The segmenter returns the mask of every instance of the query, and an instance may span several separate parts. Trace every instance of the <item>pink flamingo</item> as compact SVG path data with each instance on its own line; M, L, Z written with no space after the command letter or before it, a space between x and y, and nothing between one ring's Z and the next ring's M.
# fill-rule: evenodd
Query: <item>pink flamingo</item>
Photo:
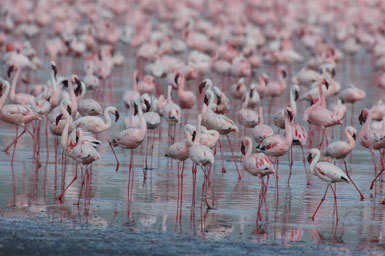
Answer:
M105 121L100 117L98 116L84 116L79 118L74 121L74 126L79 127L87 131L93 132L94 133L98 133L102 132L111 128L112 123L111 118L109 114L111 113L115 115L115 122L117 122L119 118L119 113L116 107L112 106L110 106L105 109L104 113Z
M279 162L279 157L284 155L290 150L293 141L291 127L290 123L293 119L293 114L291 108L287 107L285 111L285 137L279 135L275 135L265 138L261 144L257 148L263 151L269 156L275 157L277 158L276 165L277 163L276 172L277 194L277 202L278 200L278 180L279 174L278 170Z
M340 96L341 101L342 99L342 103L350 103L352 104L351 113L351 125L353 125L354 109L354 103L357 101L364 100L362 99L366 98L366 93L365 91L358 88L352 84L349 84L351 85L347 88L341 91Z
M238 122L246 128L251 128L255 127L258 123L258 115L254 110L247 108L249 100L249 93L245 93L245 98L240 110L238 112Z
M175 77L175 82L178 87L178 95L180 106L183 109L191 109L194 105L196 101L196 98L194 94L190 91L188 91L184 90L185 78L183 74L179 73L177 73L177 75ZM184 122L187 123L188 119L188 114L185 118Z
M109 143L112 150L114 154L117 164L116 171L118 171L120 164L113 148L119 145L120 147L125 148L131 149L131 157L130 161L129 168L132 169L133 153L134 149L135 149L144 141L147 130L147 126L144 117L142 109L138 104L136 99L133 104L136 113L138 113L140 122L140 127L131 127L121 131L119 135Z
M0 83L0 96L1 94L0 103L0 120L16 125L15 140L4 150L6 153L13 144L13 151L11 163L13 165L14 156L18 139L27 131L34 139L34 135L28 130L26 125L31 121L40 119L40 115L37 114L34 110L29 107L25 105L10 104L4 105L6 101L10 89L10 85L8 81L2 80ZM24 129L20 135L18 133L18 125L24 126Z
M344 161L345 168L346 174L349 179L355 187L359 193L362 201L364 199L363 195L349 175L347 166L346 161L345 159L347 155L351 153L355 146L356 136L356 129L350 126L349 126L345 128L345 135L348 141L349 142L341 141L337 141L332 143L326 148L324 152L324 156L330 157L336 159L343 159Z
M153 76L149 75L145 75L143 78L143 80L139 81L137 85L137 89L140 94L149 93L147 94L152 94L156 87L155 80L155 79Z
M238 178L241 179L241 176L235 159L234 152L232 148L228 134L231 132L238 132L238 128L232 120L225 116L221 114L216 114L213 110L217 106L214 102L214 94L210 89L206 93L207 99L205 96L205 103L202 107L201 112L203 124L206 128L215 130L222 134L226 135L231 149L234 161L238 174ZM226 173L226 169L224 168L222 148L220 141L219 141L221 153L222 163L222 173Z
M137 88L138 78L138 72L139 71L135 70L133 76L132 85L133 89L131 90L126 90L123 95L123 101L127 109L129 109L130 103L133 99L139 99L140 95Z
M17 65L14 64L10 66L7 71L8 77L10 78L12 72L16 70L16 73L12 81L12 83L11 88L9 93L9 97L12 102L16 104L33 105L35 98L35 97L29 94L21 93L15 93L17 81L20 74L20 67Z
M259 196L258 217L261 220L261 215L260 211L262 202L265 201L266 203L266 198L267 186L264 181L264 176L272 174L276 174L272 163L268 157L263 153L256 153L252 154L252 140L248 137L244 137L242 141L241 147L242 159L243 168L252 175L260 177L261 183L261 192Z
M326 188L325 193L312 217L313 222L318 210L325 199L329 186L330 186L334 195L335 204L336 218L337 224L339 219L338 220L337 200L335 188L333 188L332 183L341 182L345 182L349 183L350 180L340 168L328 162L319 162L320 158L320 150L314 148L309 151L308 160L310 164L310 170L312 174L318 177L322 180L328 183Z

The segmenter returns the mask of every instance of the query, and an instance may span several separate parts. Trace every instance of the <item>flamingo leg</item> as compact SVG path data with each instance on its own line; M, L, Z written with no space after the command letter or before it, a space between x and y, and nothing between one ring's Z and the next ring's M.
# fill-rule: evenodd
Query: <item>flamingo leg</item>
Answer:
M222 173L226 173L226 168L225 170L224 164L223 153L221 140L219 138L219 146L221 155L222 167Z
M382 171L381 169L381 171L378 175L374 176L376 177L372 180L370 188L372 191L375 182L382 174L385 170L384 168Z
M18 126L16 126L16 136L14 140L4 149L4 152L8 153L9 150L11 146L18 142L18 138L19 140L21 136L23 136L26 131L26 128L24 128L24 129L18 136Z
M18 132L18 126L16 126L16 133L15 131L16 135L16 140L14 146L12 155L11 166L13 166L14 157L17 144Z
M336 222L337 224L339 220L338 215L338 210L337 201L336 190L335 192L336 187L335 190L331 184L331 188L334 196L335 203L336 217Z
M63 191L56 199L61 201L61 197L62 198L64 194L72 184L76 181L77 177L78 168L78 164L76 162L75 169L75 175L73 179L67 186Z
M293 147L291 147L290 150L289 157L290 155L289 159L290 157L289 164L289 170L290 170L288 179L287 183L289 186L290 182L290 179L292 174L293 158Z
M328 189L330 185L331 184L328 184L325 191L324 195L315 211L312 217L312 221L314 221L314 219L320 207L325 199Z
M226 136L232 153L232 155L236 168L237 172L238 172L238 179L241 180L242 178L242 176L241 175L238 167L237 164L234 153L234 151L230 142L229 136L227 134Z
M111 142L109 144L113 153L114 156L116 160L116 172L118 172L120 164L120 163L116 155L115 151Z
M344 162L346 173L349 179L352 183L356 189L359 193L361 198L361 201L364 200L364 196L363 195L354 182L350 176L348 170L346 161L344 158Z
M307 186L311 185L310 184L310 183L307 170L306 164L306 160L304 154L303 146L301 144L301 148L303 160L304 167L307 181Z

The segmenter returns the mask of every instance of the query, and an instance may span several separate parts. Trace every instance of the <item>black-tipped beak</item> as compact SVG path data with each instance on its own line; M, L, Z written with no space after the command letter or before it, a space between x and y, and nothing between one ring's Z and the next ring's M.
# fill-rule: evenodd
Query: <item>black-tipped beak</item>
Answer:
M58 124L61 119L63 115L62 113L57 116L55 122L57 126Z
M178 85L178 80L180 75L179 71L175 76L174 80L176 85Z
M331 74L333 79L335 77L336 73L335 68L333 68Z
M359 116L359 121L360 125L364 124L366 120L366 119L363 115L361 111L361 114Z
M329 89L329 83L325 78L324 83L327 90Z
M283 78L286 78L287 75L286 70L284 70L283 68L282 73Z
M237 92L238 91L240 90L240 86L242 85L238 84L236 88Z
M208 95L205 95L204 102L208 107L209 102L207 96Z
M150 102L148 100L144 99L144 102L146 106L146 112L148 112L150 110L151 106Z
M264 78L265 84L268 84L269 80L268 77L266 77Z
M249 98L251 99L252 98L254 93L254 89L251 89L249 93Z
M196 138L196 131L193 131L192 136L192 141L194 142Z
M11 73L12 73L14 69L13 65L12 65L8 68L7 73L9 79L11 77Z
M69 81L68 80L64 80L62 83L64 88L67 88L68 86Z
M120 116L118 111L115 111L115 122L117 122L118 121Z
M54 77L56 80L57 76L57 69L56 65L52 64L51 63L51 67L54 73Z
M307 158L308 162L311 163L312 159L312 155L310 153Z
M134 115L137 115L138 113L138 106L135 102L133 105L134 105Z
M353 134L352 136L355 141L356 141L356 134Z
M246 153L244 144L242 141L241 146L241 151L244 156L245 154Z
M68 104L67 108L67 112L70 114L68 115L72 115L72 110L70 106Z
M297 101L299 97L299 93L296 89L295 91L295 101Z
M205 81L203 82L199 85L199 93L202 93L204 86L205 88L206 82Z
M290 122L292 122L294 117L293 118L293 113L290 111L288 111L288 115Z

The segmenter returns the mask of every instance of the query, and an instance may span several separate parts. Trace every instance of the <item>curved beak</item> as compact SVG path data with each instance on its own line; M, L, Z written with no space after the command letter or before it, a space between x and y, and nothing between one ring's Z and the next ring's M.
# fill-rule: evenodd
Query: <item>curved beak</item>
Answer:
M146 106L146 112L148 112L150 110L151 106L152 105L148 102L150 101L148 101L145 99L144 98L144 102Z
M203 88L206 86L206 82L204 80L199 86L199 93L202 93Z
M353 134L352 136L355 141L356 141L356 134Z
M120 116L118 111L115 111L115 122L117 122L118 121Z
M57 126L58 124L61 119L63 115L62 113L57 116L55 122Z
M366 120L365 116L364 118L362 111L361 114L359 116L359 121L360 125L364 124Z
M68 115L72 115L72 110L70 106L68 104L67 108L67 112L70 114Z
M252 98L254 93L254 89L251 89L249 94L249 98Z
M308 162L311 163L312 159L312 155L310 153L307 158Z
M180 75L179 71L175 76L174 80L176 85L178 85L178 80Z
M286 78L287 75L286 70L284 70L283 68L282 73L283 78Z
M138 113L138 106L135 102L133 105L134 105L134 115L137 115Z
M11 74L14 70L14 68L12 64L8 69L7 72L8 78L10 78Z
M324 83L327 90L329 89L329 82L325 79L324 78Z
M194 142L196 138L196 131L193 131L192 136L192 141Z
M335 68L333 68L331 73L332 77L333 78L334 78L336 73Z
M295 101L297 101L299 97L299 93L296 89L295 91Z
M56 80L57 76L57 69L56 64L55 66L52 62L51 67L54 73L54 77Z
M244 144L242 141L241 146L241 151L244 156L245 154L246 153Z
M288 115L290 122L292 122L294 117L293 118L293 113L290 111L288 111Z

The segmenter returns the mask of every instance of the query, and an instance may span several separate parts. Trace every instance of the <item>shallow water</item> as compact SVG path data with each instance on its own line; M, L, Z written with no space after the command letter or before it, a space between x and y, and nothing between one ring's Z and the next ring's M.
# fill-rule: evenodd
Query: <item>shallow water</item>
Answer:
M115 172L115 160L107 143L117 134L123 125L121 121L112 129L97 136L105 143L99 150L103 158L94 164L90 170L89 200L81 198L80 204L76 205L81 188L81 173L86 171L78 166L78 179L69 189L61 202L55 199L63 186L71 181L75 174L75 165L69 158L66 167L62 164L62 151L60 143L56 164L54 147L55 137L48 135L48 157L43 123L41 129L40 148L41 168L37 168L32 155L32 140L30 136L23 136L18 143L13 167L10 162L12 152L0 154L0 201L1 221L5 223L0 230L20 222L18 231L22 234L23 225L50 229L49 223L72 223L72 228L85 227L85 237L92 234L95 227L107 230L140 234L144 240L149 231L161 243L165 232L164 240L174 239L176 233L192 239L190 247L203 243L195 237L210 241L229 242L241 243L233 246L247 247L251 244L265 244L273 248L275 243L292 248L296 252L300 252L300 248L318 248L315 244L329 244L320 248L319 255L336 245L336 253L348 253L363 250L374 250L374 254L382 254L384 250L384 230L385 206L379 203L385 196L383 183L378 182L375 190L368 189L374 173L370 152L359 145L347 159L350 174L365 196L362 202L352 184L337 184L339 223L335 222L333 196L330 190L314 221L311 217L324 193L326 184L314 176L310 177L311 185L307 187L301 151L297 146L294 150L293 174L288 186L289 166L287 155L279 161L279 199L277 203L275 177L270 178L266 201L267 207L262 208L262 220L257 221L258 198L260 191L260 180L241 170L242 180L238 181L237 174L226 137L222 137L227 173L222 174L219 148L217 148L216 162L211 171L208 200L212 210L201 206L203 172L198 169L195 204L192 208L192 196L193 186L190 161L186 161L183 174L183 185L177 174L177 162L164 157L168 144L168 125L163 121L161 131L150 135L154 139L153 158L148 153L146 179L143 170L146 160L146 143L135 151L133 170L129 170L130 151L116 150L121 163L119 171ZM132 66L127 63L125 67L116 69L111 80L112 86L105 89L104 107L113 102L124 114L124 109L119 97L131 79L122 79L122 71ZM3 148L12 141L15 131L13 126L1 122L0 143ZM229 136L240 168L240 139L243 135L243 128L240 133ZM356 106L357 110L369 105L381 96L373 90L369 90L367 99ZM370 86L367 78L363 76L355 78L359 87ZM284 106L283 100L274 105L273 112ZM179 193L183 188L182 207L178 207ZM340 128L334 128L334 140L339 138ZM190 115L191 122L195 124L196 108ZM178 123L175 141L180 139L180 127ZM301 103L298 110L300 114L308 103ZM358 111L355 112L355 128L360 129L357 123ZM340 73L339 81L349 80ZM3 246L8 244L9 240L2 240ZM343 169L343 162L337 161L338 165ZM136 244L140 248L140 235ZM195 81L190 86L195 87ZM234 113L229 116L235 118Z

